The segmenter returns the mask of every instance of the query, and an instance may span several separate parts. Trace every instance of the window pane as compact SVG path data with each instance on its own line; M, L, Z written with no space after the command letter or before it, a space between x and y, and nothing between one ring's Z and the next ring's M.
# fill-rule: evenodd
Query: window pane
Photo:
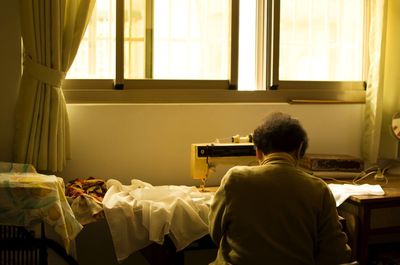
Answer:
M153 63L153 79L228 79L230 55L230 29L229 0L154 0L154 24Z
M229 71L230 49L230 31L229 0L153 0L153 21L151 17L151 8L145 6L152 1L140 0L125 0L124 25L124 77L130 79L138 79L152 77L156 79L227 79ZM114 0L97 0L91 19L73 64L68 73L67 78L88 79L113 79L115 75L115 23L116 5Z
M256 73L256 50L257 18L257 11L256 0L243 0L239 2L239 50L238 73L238 90L257 90Z
M307 80L330 81L362 81L363 57L363 16L364 8L363 4L364 0L307 0L303 1L293 0L281 0L279 71L279 80Z
M125 78L145 78L146 60L146 12L146 0L125 0L124 21L124 72Z
M76 79L113 79L115 75L115 1L109 0L97 0L92 16L76 56L72 65L67 74L67 78Z

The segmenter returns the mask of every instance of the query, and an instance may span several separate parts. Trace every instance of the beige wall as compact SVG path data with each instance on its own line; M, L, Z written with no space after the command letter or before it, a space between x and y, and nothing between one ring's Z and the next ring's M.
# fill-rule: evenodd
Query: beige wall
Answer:
M269 111L277 110L287 112L300 119L309 134L311 152L359 155L363 110L363 105L300 105L278 104L131 104L127 105L68 105L70 119L73 157L63 173L63 177L70 178L88 176L94 176L108 178L117 178L127 183L132 178L137 178L156 185L165 184L198 184L190 179L190 143L199 143L210 142L218 138L222 139L236 134L245 135L251 132Z
M119 179L126 183L133 178L138 178L156 185L163 184L198 184L190 178L190 143L209 142L219 138L229 137L235 134L248 134L260 122L267 112L277 110L288 112L299 118L309 133L310 141L310 151L321 153L338 153L360 155L360 139L363 123L363 105L299 105L277 104L138 104L113 105L68 105L71 130L72 160L68 162L66 169L59 175L69 179L88 176ZM18 1L0 1L0 30L3 34L0 44L0 76L2 83L0 90L0 160L10 160L12 156L12 143L14 128L14 114L19 77L21 73L20 60L20 34L18 18Z

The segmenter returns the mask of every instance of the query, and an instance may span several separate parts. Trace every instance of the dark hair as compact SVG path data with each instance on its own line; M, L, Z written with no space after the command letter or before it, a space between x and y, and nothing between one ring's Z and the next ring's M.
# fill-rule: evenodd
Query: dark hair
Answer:
M255 146L261 150L264 154L268 154L272 152L284 152L289 153L298 149L303 142L300 152L300 158L303 157L308 146L308 136L298 120L290 117L290 115L279 112L273 112L267 116L263 123L254 130L253 139Z

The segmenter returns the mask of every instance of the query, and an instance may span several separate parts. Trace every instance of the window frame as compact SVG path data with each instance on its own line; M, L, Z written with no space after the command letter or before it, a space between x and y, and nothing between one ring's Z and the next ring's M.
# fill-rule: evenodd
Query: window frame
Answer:
M267 1L271 5L266 8L274 11L269 15L273 16L273 25L267 27L271 32L269 35L273 37L272 44L272 53L270 65L272 65L270 81L269 85L269 89L275 90L292 89L309 89L340 90L338 91L347 90L353 91L364 90L365 92L366 86L365 81L303 81L304 80L283 81L279 79L279 62L280 52L279 48L280 32L280 0ZM362 73L363 79L365 80L367 67L365 66L367 63L367 49L365 44L363 47L363 62L365 62L363 66ZM369 21L364 22L364 43L367 43L367 32ZM364 18L367 18L367 13L369 8L367 0L364 9Z
M249 91L237 91L238 77L239 9L239 0L231 0L231 50L230 75L229 80L194 80L124 79L124 39L123 35L124 29L124 0L116 0L116 68L115 79L64 79L63 90L67 103L201 103L240 103L245 102L252 103L277 102L317 104L330 103L365 103L365 96L366 84L362 81L357 82L327 81L279 81L279 36L280 0L257 0L257 53L262 56L257 56L257 86L263 90ZM153 0L146 0L149 7L153 4ZM365 39L368 26L366 22L364 32ZM146 36L152 35L146 29ZM366 76L366 66L362 74ZM366 54L366 47L364 47L364 59ZM146 12L152 12L150 7ZM263 14L267 14L267 20ZM268 69L267 65L273 66ZM148 51L145 56L149 56Z

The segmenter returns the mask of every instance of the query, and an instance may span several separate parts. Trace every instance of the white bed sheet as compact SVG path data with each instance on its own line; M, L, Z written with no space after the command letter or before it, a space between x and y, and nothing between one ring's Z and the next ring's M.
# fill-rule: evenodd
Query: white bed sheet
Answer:
M108 190L103 200L103 208L110 230L117 258L120 263L132 253L145 247L154 242L163 244L165 235L169 235L176 247L177 251L181 250L187 246L192 242L208 234L208 214L213 194L201 192L195 187L167 185L163 186L156 186L134 179L131 181L131 185L124 185L115 179L111 179L106 182Z

